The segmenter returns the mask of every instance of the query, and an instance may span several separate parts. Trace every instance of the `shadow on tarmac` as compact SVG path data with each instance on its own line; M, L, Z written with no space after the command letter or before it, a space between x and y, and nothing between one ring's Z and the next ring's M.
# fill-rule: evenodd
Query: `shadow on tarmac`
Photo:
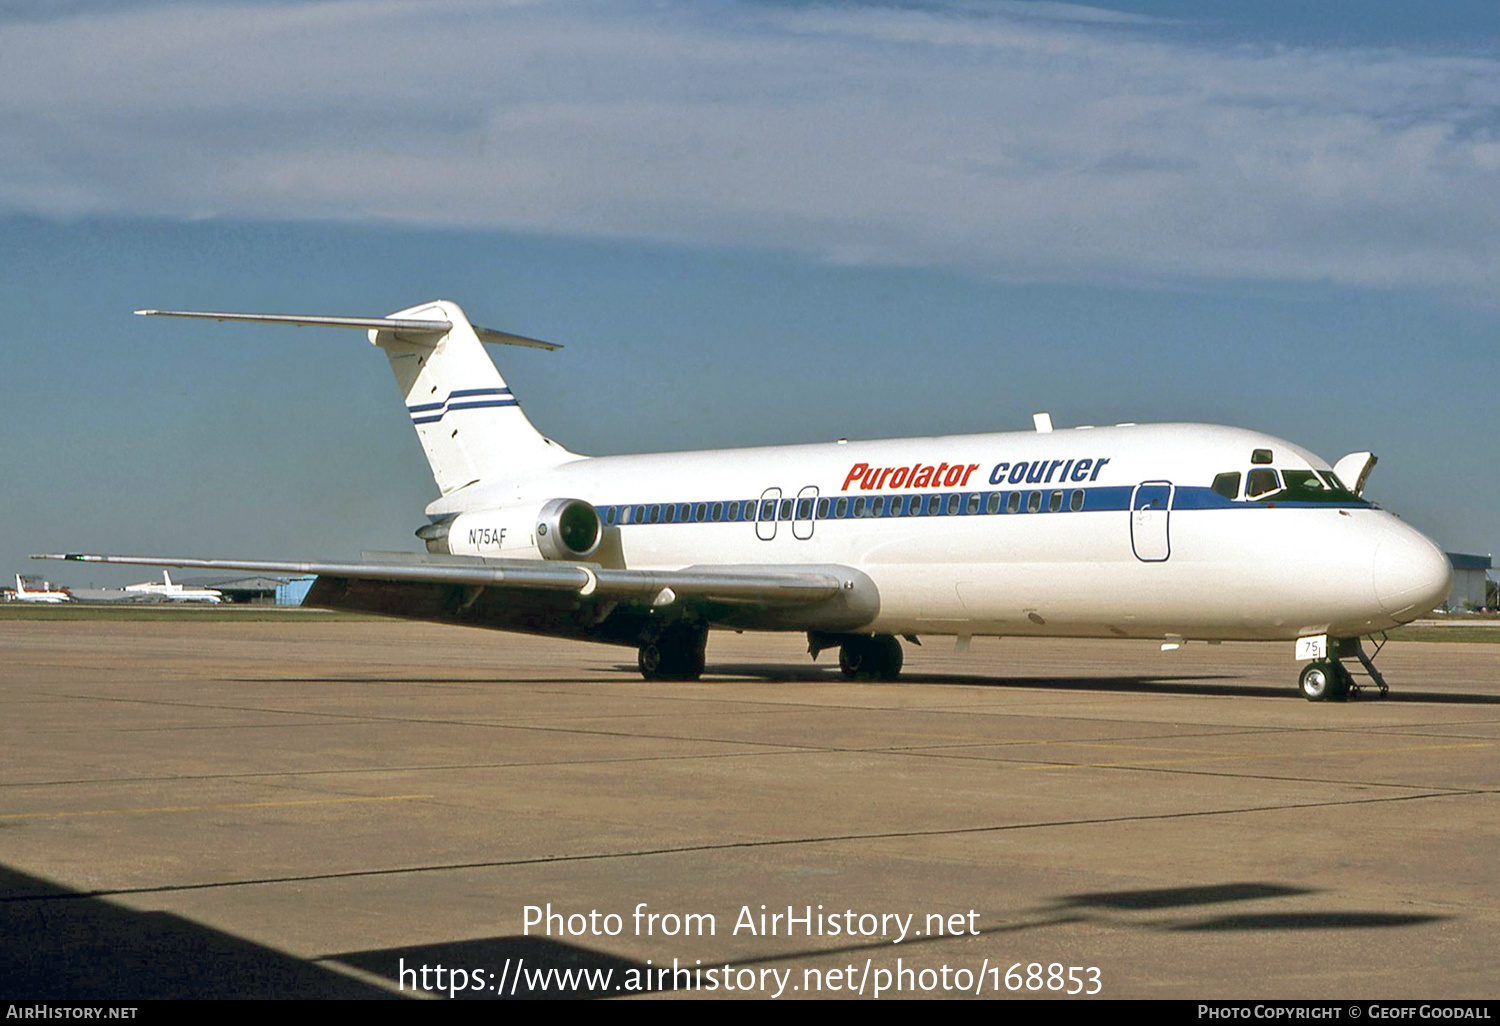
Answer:
M384 990L295 957L168 913L135 911L96 897L87 896L5 867L0 868L0 987L10 999L21 1000L110 1000L272 998L384 998L392 996Z
M1002 688L1008 687L1069 692L1131 693L1160 695L1257 697L1303 700L1290 675L1285 686L1220 683L1241 679L1232 674L1201 674L1081 677L991 677L969 674L902 674L898 683ZM521 678L414 678L358 676L340 677L276 677L228 678L231 682L249 684L348 684L490 686L519 684L538 685L589 684L604 685L641 683L637 666L619 663L611 668L621 673L621 680L597 679L580 682L576 676L552 678L527 677ZM727 677L785 684L808 683L838 683L846 680L836 668L804 665L732 664L715 663L707 666L704 678ZM1479 705L1500 705L1500 694L1474 694L1411 690L1398 684L1384 697L1371 686L1352 696L1347 701ZM859 681L864 684L877 685L890 682Z

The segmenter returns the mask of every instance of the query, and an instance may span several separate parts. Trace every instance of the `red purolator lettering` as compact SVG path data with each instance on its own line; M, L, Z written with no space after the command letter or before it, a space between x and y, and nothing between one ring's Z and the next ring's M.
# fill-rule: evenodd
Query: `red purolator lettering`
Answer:
M970 478L980 464L939 463L935 466L918 462L909 465L896 467L875 466L861 462L852 465L839 490L847 492L853 488L863 491L879 491L890 489L967 486Z

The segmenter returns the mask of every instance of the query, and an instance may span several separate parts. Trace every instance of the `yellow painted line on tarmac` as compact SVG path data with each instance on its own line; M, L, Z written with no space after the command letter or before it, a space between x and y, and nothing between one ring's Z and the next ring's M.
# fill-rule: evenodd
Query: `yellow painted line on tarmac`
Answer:
M414 800L432 798L430 794L370 796L217 804L207 805L134 808L0 814L0 820L49 819L95 816L171 813L292 807Z
M1251 759L1306 758L1310 756L1320 759L1353 756L1394 755L1422 752L1443 751L1493 747L1496 742L1470 742L1447 745L1432 745L1395 748L1334 750L1309 753L1303 752L1272 753L1264 752L1235 753L1222 755L1189 755L1179 758L1134 760L1113 762L1040 763L1018 767L1029 770L1049 770L1087 768L1121 768L1144 767L1190 763L1222 762Z

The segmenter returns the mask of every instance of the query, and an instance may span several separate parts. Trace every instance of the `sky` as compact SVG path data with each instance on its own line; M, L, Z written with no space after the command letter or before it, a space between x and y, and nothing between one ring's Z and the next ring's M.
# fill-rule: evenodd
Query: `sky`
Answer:
M357 333L198 324L131 317L140 306L376 316L435 297L459 301L477 323L565 343L562 352L494 352L532 421L573 450L593 454L1029 428L1038 409L1062 425L1184 420L1236 424L1292 440L1329 459L1368 448L1380 457L1368 494L1454 551L1490 553L1500 546L1496 397L1500 287L1500 8L1489 0L1337 0L881 3L390 0L240 3L0 0L0 292L7 414L0 447L0 571L42 572L67 585L119 584L143 573L27 563L27 552L69 550L254 558L345 559L367 550L409 550L435 489L384 361Z

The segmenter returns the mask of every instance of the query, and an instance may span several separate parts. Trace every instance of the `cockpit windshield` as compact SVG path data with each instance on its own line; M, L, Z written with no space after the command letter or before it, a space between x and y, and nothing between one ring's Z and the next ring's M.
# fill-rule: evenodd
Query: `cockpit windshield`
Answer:
M1245 487L1242 497L1239 493L1240 472L1228 472L1218 475L1213 481L1213 490L1231 501L1241 497L1246 500L1271 502L1282 501L1287 502L1366 503L1341 482L1333 472L1307 469L1278 470L1265 466L1254 466L1244 476Z
M1327 502L1346 503L1359 501L1358 497L1351 492L1330 472L1319 472L1311 470L1286 470L1282 472L1284 487L1281 492L1265 497L1270 500L1310 502Z

